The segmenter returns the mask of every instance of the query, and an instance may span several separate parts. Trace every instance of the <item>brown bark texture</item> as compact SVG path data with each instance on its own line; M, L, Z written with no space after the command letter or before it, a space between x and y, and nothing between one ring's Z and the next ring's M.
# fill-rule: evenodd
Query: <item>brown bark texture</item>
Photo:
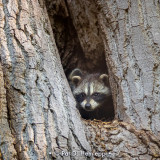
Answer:
M106 1L102 0L88 1L80 1L67 1L68 7L75 27L78 34L79 40L86 55L96 59L97 58L93 53L102 54L97 51L99 44L104 44L106 61L110 77L110 81L113 96L116 115L117 118L126 122L133 123L137 128L142 129L151 130L155 135L160 136L160 28L159 30L160 22L159 20L160 16L160 5L159 1L145 0L110 0Z
M76 160L92 159L160 159L160 91L159 87L160 79L160 31L159 27L160 23L159 1L141 0L110 0L106 1L102 0L65 0L46 0L46 6L43 0L0 0L0 159L8 160L13 159L23 159L21 160L36 159L78 159ZM91 70L100 65L104 64L104 60L106 60L112 89L116 118L122 122L116 120L110 123L98 121L83 121L80 116L76 108L76 104L72 94L63 70L62 65L71 68L76 65L83 66ZM64 31L65 26L59 20L51 17L56 14L64 19L69 18L68 28L71 24L73 26L68 29L69 36L73 38L60 36ZM72 59L72 52L76 52L73 57L77 60ZM86 63L84 64L83 57ZM59 11L62 10L63 14Z
M104 1L98 0L96 2L100 10L99 19L103 34L103 39L106 52L107 50L106 56L107 62L111 77L116 114L117 118L118 118L126 122L133 123L137 128L141 129L150 130L156 135L160 137L160 27L159 29L160 23L159 19L160 17L160 5L159 1L142 0L130 1L126 0L122 1Z
M52 158L60 159L61 156L57 154L62 150L65 151L70 150L79 151L77 150L92 151L88 142L87 142L84 130L84 126L80 120L80 117L75 107L75 103L62 68L58 52L48 18L46 9L43 2L32 0L34 1L0 0L0 17L1 21L0 25L1 53L1 61L0 72L1 76L0 91L0 127L0 151L3 159L8 160L15 159L54 159ZM81 128L81 132L79 132L79 128ZM82 156L83 160L86 157Z

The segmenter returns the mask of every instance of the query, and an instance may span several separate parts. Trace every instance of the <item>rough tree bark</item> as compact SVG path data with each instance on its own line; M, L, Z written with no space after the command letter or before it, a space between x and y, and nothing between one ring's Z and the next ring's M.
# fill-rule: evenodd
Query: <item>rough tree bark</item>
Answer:
M59 160L61 155L55 155L62 150L66 151L69 150L79 151L77 150L92 151L86 139L84 130L84 126L81 121L75 106L75 102L72 95L63 71L58 52L48 18L45 6L37 1L30 1L5 0L0 1L1 27L0 25L1 48L1 63L2 67L1 71L0 110L1 127L0 134L0 149L3 159L51 159L56 156ZM84 155L80 158L84 159ZM81 127L81 132L78 131Z
M118 118L127 122L133 123L136 127L142 129L151 130L155 135L160 136L160 28L159 30L160 23L159 19L160 15L159 10L160 5L159 1L142 0L132 1L134 0L128 1L129 0L121 1L105 1L97 0L96 2L100 9L99 20L102 29L105 48L108 52L108 54L106 54L107 62L112 79L113 83L112 83L114 99L116 109Z
M160 5L159 1L141 0L116 0L111 0L107 1L101 0L97 0L93 1L68 1L68 4L73 22L79 37L83 49L87 56L93 54L91 58L97 57L93 53L97 53L100 55L98 48L99 44L104 43L106 60L110 76L112 89L114 98L116 117L124 121L132 123L139 128L143 128L147 130L151 130L158 136L160 136L160 57L160 31L159 27L160 25L159 16L160 18L159 9Z
M0 159L7 159L98 159L102 159L102 154L87 156L82 153L103 153L104 158L109 159L156 159L160 158L160 117L160 65L159 52L160 42L159 15L159 1L141 0L120 1L112 0L107 1L99 0L94 1L84 0L80 1L76 0L72 1L59 0L55 1L46 0L46 7L43 0L31 0L27 1L19 0L0 0L0 110ZM61 63L60 57L61 55L63 65L68 69L72 68L78 61L78 66L82 66L84 57L87 64L83 65L89 70L93 70L100 64L104 64L104 57L105 57L110 77L110 81L112 89L116 115L116 120L112 122L90 121L85 121L81 119L79 114L76 109L76 105L64 73ZM70 23L74 29L73 40L64 37L65 41L57 35L57 29L53 26L58 26L62 23L57 21L50 12L52 10L56 12L53 14L60 14L60 10L64 11L60 18L69 17ZM67 153L70 151L79 152L77 156L71 155L62 155L63 151ZM59 34L64 33L65 26L59 29ZM71 58L76 49L78 50L74 55L75 61ZM81 50L83 55L79 56ZM81 57L80 61L76 60ZM48 19L48 12L50 16Z

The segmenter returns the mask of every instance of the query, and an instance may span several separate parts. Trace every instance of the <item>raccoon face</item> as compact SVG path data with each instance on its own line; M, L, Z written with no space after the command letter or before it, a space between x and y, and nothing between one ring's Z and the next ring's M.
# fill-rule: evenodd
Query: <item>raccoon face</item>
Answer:
M76 100L79 105L80 108L81 106L84 110L89 111L93 111L102 105L107 99L107 97L111 95L111 93L108 80L108 75L104 74L91 74L87 75L82 74L81 70L77 69L76 69L74 70L73 70L70 76L70 79L73 87L72 88L73 94Z

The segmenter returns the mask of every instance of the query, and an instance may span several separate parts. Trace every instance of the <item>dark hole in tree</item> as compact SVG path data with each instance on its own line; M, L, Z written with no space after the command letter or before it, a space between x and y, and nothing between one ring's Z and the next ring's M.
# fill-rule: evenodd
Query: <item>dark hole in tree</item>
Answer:
M66 6L64 7L65 4L57 6L56 2L55 4L45 5L50 7L48 7L48 12L52 27L57 47L58 47L59 52L61 60L66 76L68 77L73 69L78 68L79 68L83 71L90 73L88 74L97 73L101 74L105 73L108 74L107 66L106 66L104 50L103 42L100 43L97 50L94 51L94 53L86 54L83 50L78 37L76 30L74 26L71 18L69 15L68 11L66 11ZM94 111L90 112L88 112L82 109L79 109L80 112L82 117L86 119L93 119L108 120L112 120L114 117L114 110L112 96L109 96L106 104L105 105L105 109L102 109L102 107L100 107Z

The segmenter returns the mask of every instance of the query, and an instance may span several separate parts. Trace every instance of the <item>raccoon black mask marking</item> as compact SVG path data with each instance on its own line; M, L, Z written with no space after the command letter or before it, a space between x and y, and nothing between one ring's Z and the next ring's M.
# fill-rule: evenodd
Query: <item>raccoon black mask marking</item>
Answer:
M70 81L71 88L74 96L78 104L78 107L81 113L85 114L87 113L91 114L98 111L101 108L103 108L104 103L107 102L109 97L111 97L111 91L109 85L108 75L106 74L89 74L81 73L83 72L79 69L74 69L71 73L69 77ZM95 118L99 119L93 115L88 117L89 118ZM104 115L104 113L99 113L102 115ZM85 117L83 114L82 117ZM107 106L104 107L107 108Z

